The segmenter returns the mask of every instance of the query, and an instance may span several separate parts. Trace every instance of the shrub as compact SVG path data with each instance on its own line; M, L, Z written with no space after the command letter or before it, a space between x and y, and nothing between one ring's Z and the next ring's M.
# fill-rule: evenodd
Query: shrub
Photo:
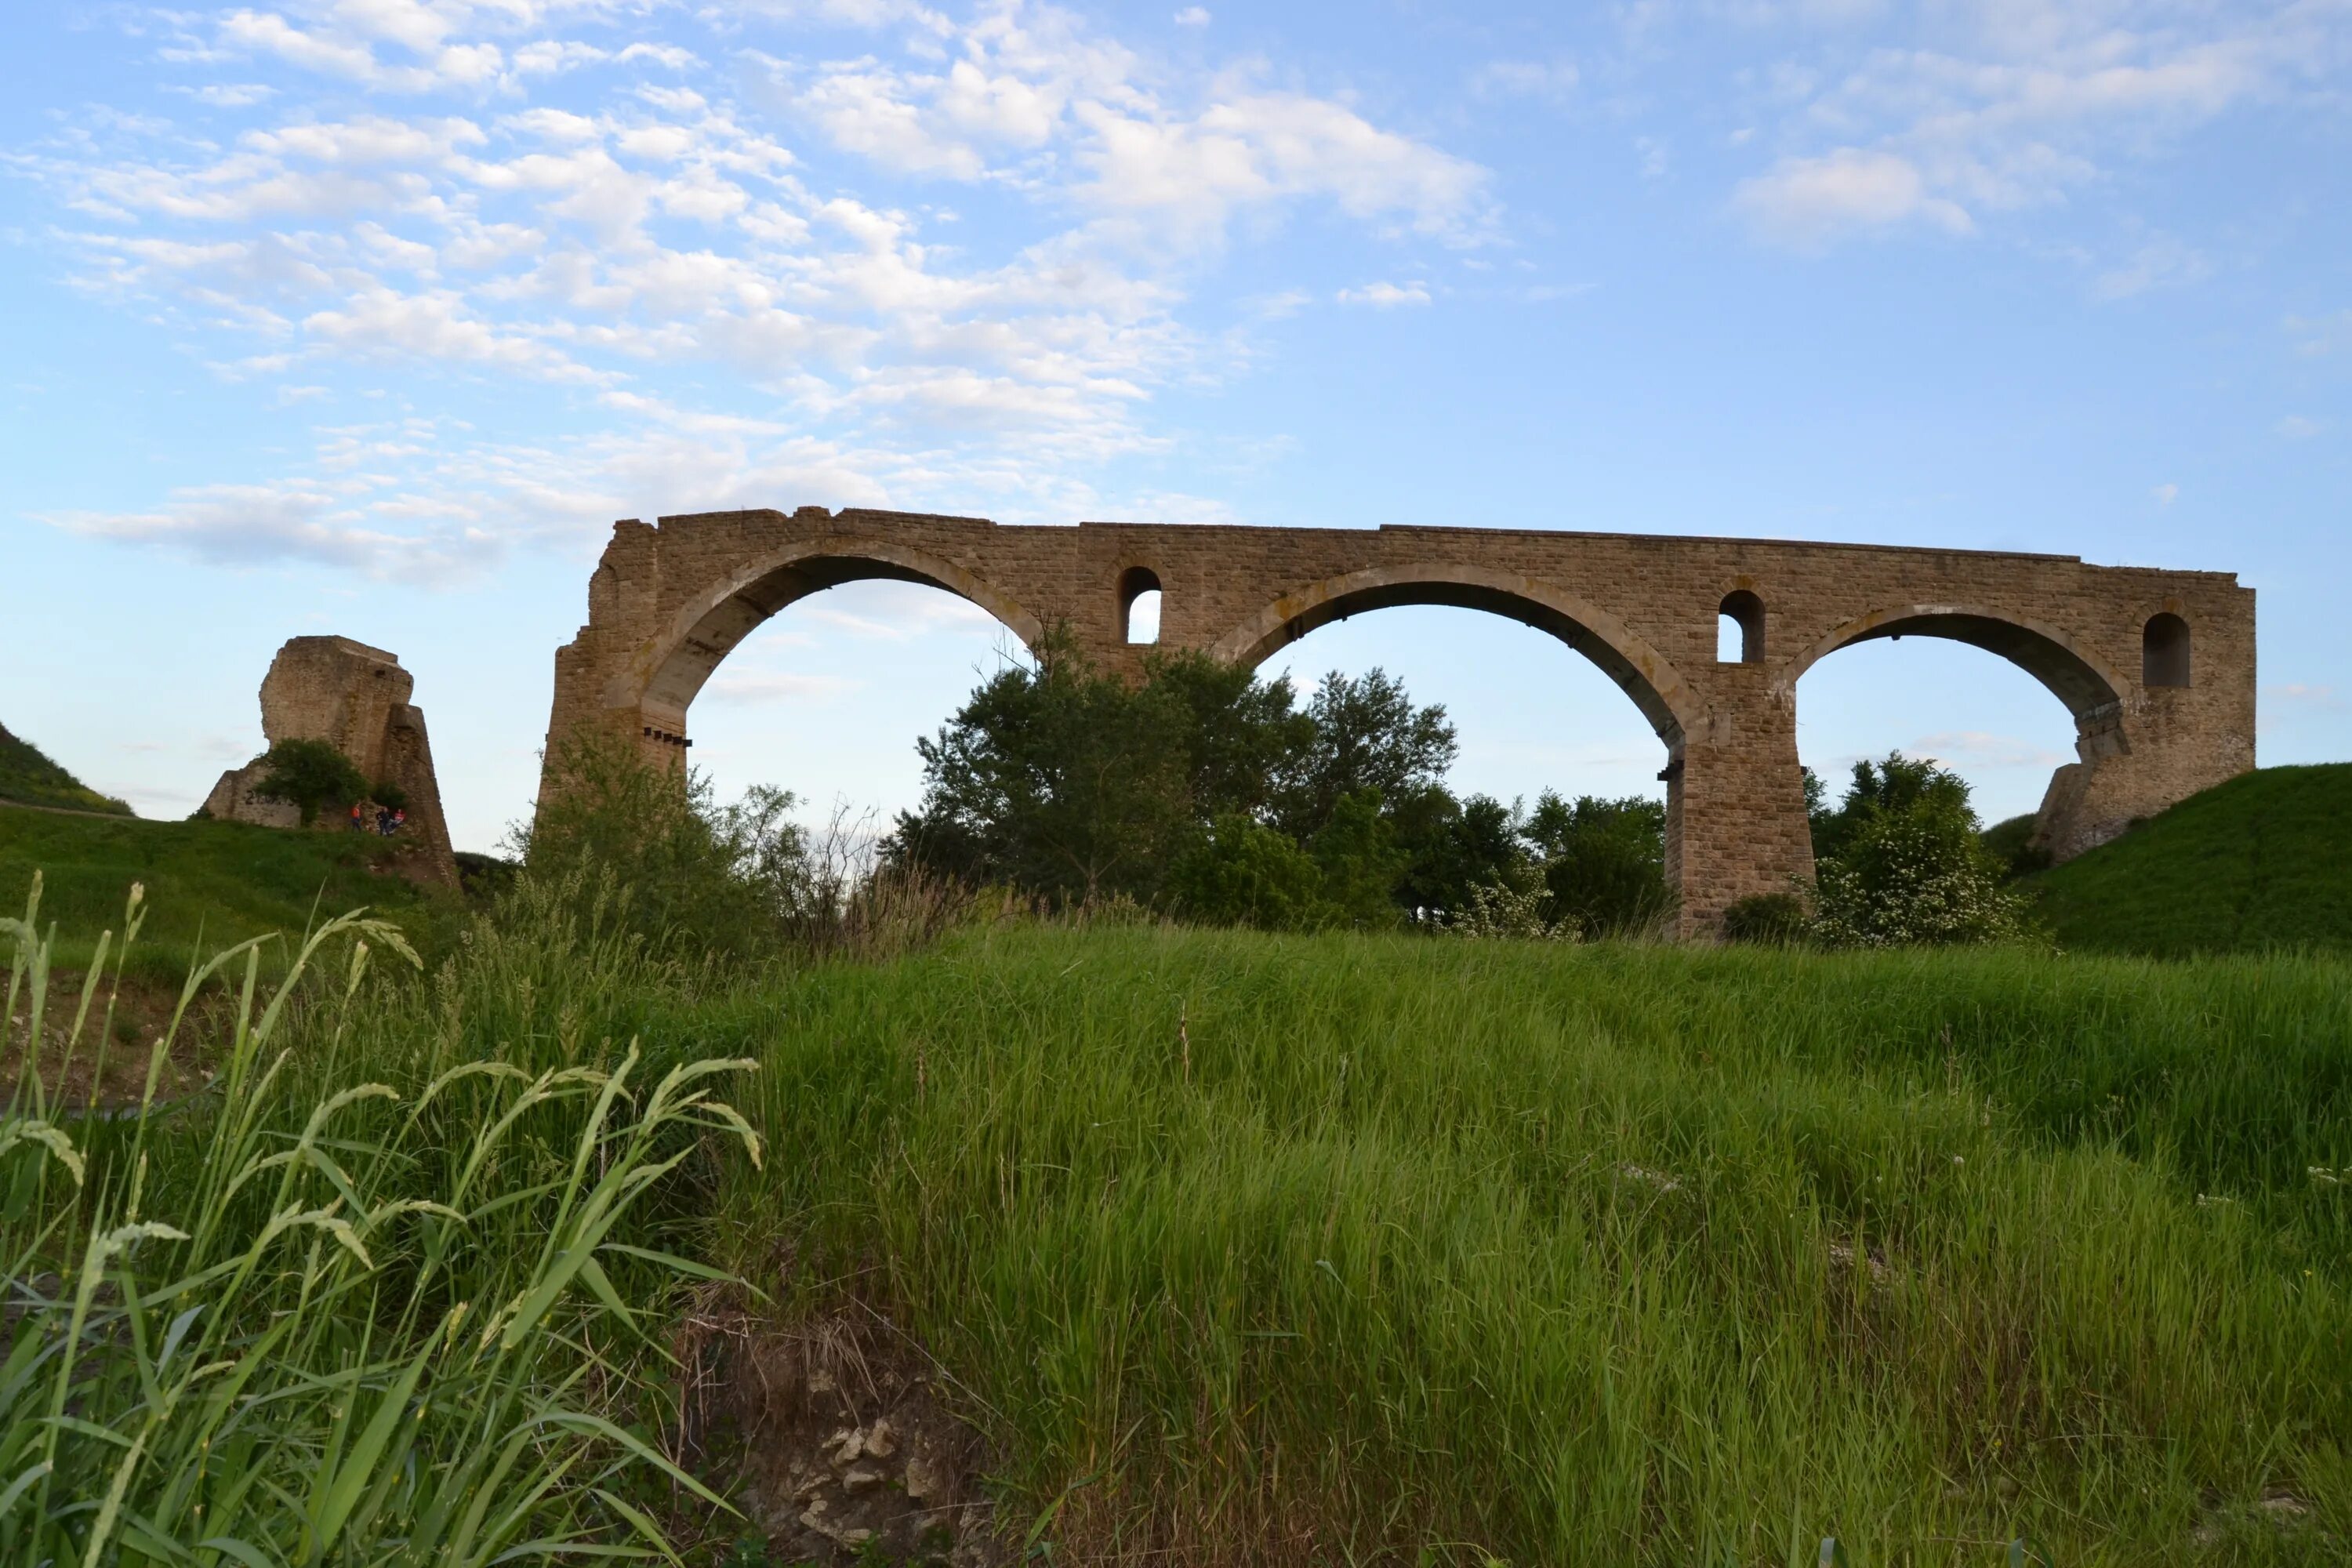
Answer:
M1726 909L1723 919L1723 937L1729 942L1786 946L1795 944L1806 938L1811 922L1802 900L1795 893L1753 895L1738 900Z
M1541 887L1519 888L1501 879L1472 889L1465 907L1450 920L1446 931L1466 938L1577 942L1580 934L1574 921L1547 921L1543 912L1549 895Z
M1330 924L1336 912L1324 899L1324 868L1290 837L1239 813L1219 816L1201 841L1180 856L1170 870L1169 885L1172 905L1185 918L1210 924L1244 924L1268 930L1301 930Z
M257 788L258 794L296 805L304 826L313 825L322 806L344 806L366 797L368 785L362 774L337 747L321 740L285 740L274 743L263 759L267 770Z
M1542 878L1549 897L1549 919L1572 923L1586 938L1638 933L1654 926L1674 904L1664 873L1664 807L1660 801L1636 796L1612 800L1583 795L1570 803L1547 791L1529 817L1523 835L1542 856Z
M706 775L648 764L628 739L589 731L566 742L558 772L562 784L542 802L534 820L511 833L509 845L531 878L609 904L611 916L656 948L743 958L772 953L804 932L810 922L835 918L846 890L813 875L806 836L788 816L795 797L782 790L754 786L736 804L720 805Z
M1879 768L1857 763L1854 784L1835 819L1837 850L1821 865L1818 875L1819 935L1832 945L1859 946L1981 942L2011 938L2019 933L2021 902L2003 888L2004 867L1982 844L1965 782L1933 764L1891 755Z

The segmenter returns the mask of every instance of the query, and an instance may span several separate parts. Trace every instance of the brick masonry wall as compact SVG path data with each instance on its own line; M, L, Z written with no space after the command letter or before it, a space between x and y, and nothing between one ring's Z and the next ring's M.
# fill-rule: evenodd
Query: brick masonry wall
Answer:
M1143 652L1124 642L1120 583L1130 568L1148 568L1162 587L1160 642L1252 662L1339 616L1403 603L1462 604L1511 616L1559 635L1610 672L1655 727L1667 754L1670 875L1680 894L1685 933L1710 933L1737 898L1810 883L1812 868L1795 746L1795 684L1811 664L1851 642L1899 635L1948 636L1989 647L2037 674L2076 714L2080 762L2059 770L2043 807L2041 836L2062 858L2104 841L2135 820L2254 765L2254 596L2229 574L2095 566L2074 557L1785 542L1410 525L1349 531L1091 523L1070 527L1002 526L979 518L809 508L621 521L591 580L589 622L557 655L544 794L565 736L585 725L635 737L652 757L683 757L691 700L726 653L766 617L807 594L860 577L929 581L981 604L1027 642L1059 625L1099 664L1131 670ZM2143 628L2164 612L2186 620L2192 638L2189 686L2143 683ZM1717 613L1735 591L1761 600L1760 647L1750 663L1717 663Z

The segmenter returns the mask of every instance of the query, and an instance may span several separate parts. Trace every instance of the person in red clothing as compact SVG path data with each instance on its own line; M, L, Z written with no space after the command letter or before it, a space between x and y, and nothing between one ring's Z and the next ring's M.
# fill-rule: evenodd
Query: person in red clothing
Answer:
M393 816L392 829L395 834L405 826L405 815L404 808L395 808Z
M363 813L362 804L355 801L351 807L349 824L351 831L363 831Z

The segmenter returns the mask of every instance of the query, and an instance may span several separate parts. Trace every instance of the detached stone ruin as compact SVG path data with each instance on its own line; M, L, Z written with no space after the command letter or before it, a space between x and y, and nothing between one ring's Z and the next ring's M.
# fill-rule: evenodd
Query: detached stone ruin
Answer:
M369 783L393 785L405 796L406 821L400 832L411 877L454 888L458 877L440 800L423 712L410 702L415 681L393 653L340 637L312 636L290 638L279 650L259 689L262 725L268 744L295 740L324 741L342 753ZM266 755L223 774L205 800L203 810L213 817L289 829L301 826L297 805L258 793L268 769ZM347 831L347 822L321 813L317 827ZM369 832L374 829L373 803L363 803Z

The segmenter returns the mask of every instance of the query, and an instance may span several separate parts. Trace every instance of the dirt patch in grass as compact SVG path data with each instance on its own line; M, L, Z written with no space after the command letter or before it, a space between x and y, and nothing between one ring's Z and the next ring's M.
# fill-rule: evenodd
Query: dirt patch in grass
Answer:
M957 1413L966 1401L934 1361L883 1315L859 1305L784 1325L712 1300L688 1315L679 1348L681 1363L693 1371L680 1445L685 1461L730 1496L742 1519L706 1525L706 1537L734 1538L732 1552L719 1561L770 1568L848 1564L920 1568L996 1568L1013 1555L996 1532L993 1509L982 1486L988 1447L978 1431Z
M164 1038L179 999L179 991L125 980L114 997L110 1021L106 994L94 995L78 1035L74 1028L84 976L62 972L51 975L48 998L41 1021L41 1041L36 1065L51 1104L113 1109L137 1106L144 1091L155 1046ZM201 1089L212 1077L203 1043L216 1037L201 1016L221 1004L221 997L205 996L194 1003L162 1066L154 1091L158 1101L174 1099ZM28 1000L19 995L0 1034L0 1081L14 1086L23 1074L31 1020Z

